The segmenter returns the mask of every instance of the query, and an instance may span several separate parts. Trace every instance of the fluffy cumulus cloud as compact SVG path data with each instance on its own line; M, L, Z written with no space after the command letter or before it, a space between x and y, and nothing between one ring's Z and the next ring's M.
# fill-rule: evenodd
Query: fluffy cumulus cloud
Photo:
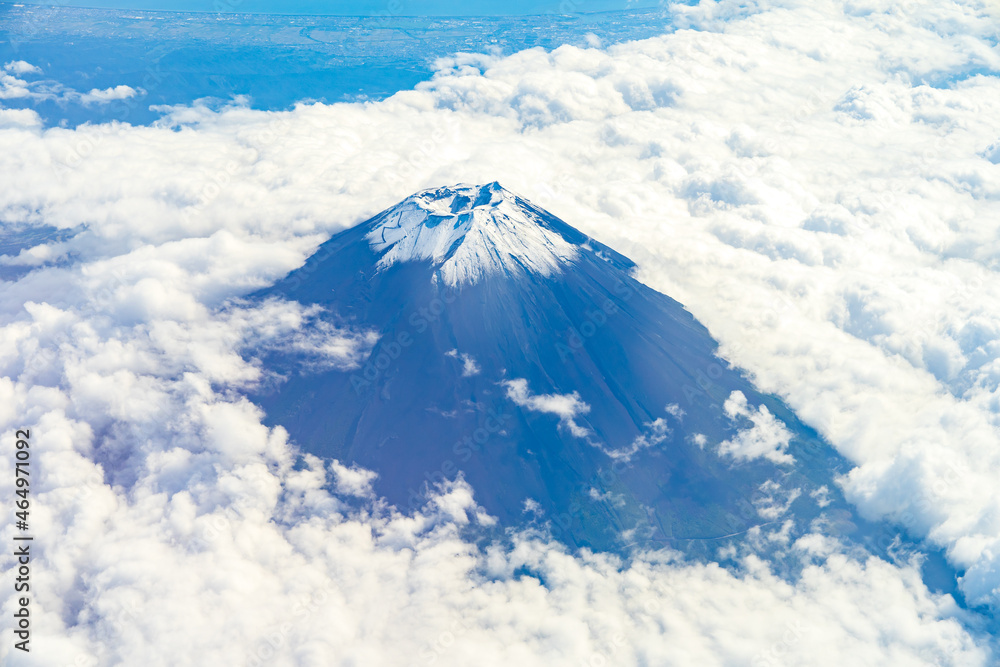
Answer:
M446 351L447 356L460 360L462 364L462 377L468 377L475 376L481 372L481 369L473 356L466 353L459 353L457 349Z
M84 94L80 94L79 101L84 104L101 103L107 103L112 101L129 99L138 95L139 91L127 85L119 85L114 87L110 87L106 89L93 89L89 92Z
M372 497L374 493L372 487L372 482L377 475L372 471L354 466L345 466L335 459L330 466L334 476L334 489L342 495L364 497Z
M890 563L843 552L827 537L813 533L783 548L804 565L796 581L781 581L750 551L733 570L681 560L670 552L648 553L624 564L602 555L568 553L536 534L491 547L468 540L466 533L490 522L463 483L440 489L419 512L403 516L371 496L366 472L297 455L281 428L268 428L239 390L268 380L264 366L239 354L254 339L326 350L311 362L351 366L371 343L368 333L347 327L316 332L315 314L282 302L248 310L237 299L295 269L327 236L427 186L497 180L639 262L641 280L683 302L720 340L722 354L788 403L856 465L841 481L849 497L868 516L885 518L945 551L969 600L994 611L1000 602L1000 303L1000 159L1000 87L996 5L984 2L722 2L672 8L674 31L657 38L609 47L533 49L507 57L460 55L441 63L434 79L382 102L336 105L305 104L285 113L176 106L152 128L113 124L44 129L35 113L0 108L0 218L7 229L58 228L68 233L15 255L22 274L0 285L0 415L4 431L32 428L38 582L33 615L37 649L24 664L574 664L988 664L995 661L977 615L924 588L913 562ZM42 94L32 67L13 63L0 74L0 98ZM757 510L778 520L797 489L775 487ZM10 457L0 457L0 494L12 496ZM573 420L581 406L550 401L542 406ZM516 384L507 390L525 402L545 399ZM11 629L3 625L0 658L10 657Z
M15 75L26 74L42 74L42 69L23 60L19 60L17 61L11 61L6 63L3 69L8 72Z
M73 103L85 105L106 104L139 96L145 93L142 89L138 90L126 85L120 85L103 89L93 89L86 93L82 93L66 86L57 81L35 78L43 73L40 68L28 62L22 60L7 62L3 67L4 73L0 73L0 100L19 98L35 101L53 100L65 103ZM32 76L33 80L22 77Z
M579 394L575 391L570 394L532 394L527 379L518 378L503 382L507 397L517 405L525 408L529 411L555 415L559 418L559 424L569 430L571 434L577 437L584 438L591 435L591 430L577 423L576 418L590 412L590 406L580 398Z
M791 438L791 433L783 423L776 419L764 405L751 409L744 394L735 390L724 403L723 408L726 415L733 421L738 423L742 419L750 422L750 426L738 432L735 437L719 444L718 450L720 455L732 457L740 462L757 458L765 458L776 463L789 464L794 463L794 458L786 452Z

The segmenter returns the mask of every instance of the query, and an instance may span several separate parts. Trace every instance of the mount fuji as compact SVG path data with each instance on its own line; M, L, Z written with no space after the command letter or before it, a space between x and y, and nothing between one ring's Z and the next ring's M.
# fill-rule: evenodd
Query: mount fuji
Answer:
M759 542L787 544L806 533L819 532L884 554L892 532L858 517L835 483L851 466L776 397L759 392L749 379L717 355L717 343L681 304L635 280L633 262L495 183L437 188L420 192L323 244L305 265L251 299L284 299L321 307L327 323L372 331L377 341L359 367L349 370L316 368L292 351L253 352L277 381L252 394L272 425L283 425L303 450L376 471L375 492L400 508L421 506L435 483L460 476L473 487L476 500L505 527L542 528L569 546L621 552L634 547L668 547L693 554L710 552L755 535Z

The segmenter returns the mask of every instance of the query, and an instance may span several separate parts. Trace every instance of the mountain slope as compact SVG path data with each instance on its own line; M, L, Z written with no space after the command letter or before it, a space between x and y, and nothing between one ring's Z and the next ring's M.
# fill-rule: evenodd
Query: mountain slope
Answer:
M827 533L864 535L875 530L852 514L833 481L848 465L777 398L759 393L748 380L717 357L713 337L680 304L634 280L631 261L494 183L484 186L458 186L425 191L330 239L304 266L254 299L279 298L324 306L330 319L376 330L381 338L364 365L355 371L309 370L294 353L259 353L266 368L288 379L252 397L265 409L269 423L283 425L305 450L376 470L376 491L401 507L420 505L428 484L460 474L473 486L478 501L504 525L547 524L567 545L616 550L632 545L667 546L693 551L717 547L755 527L778 532L789 518L791 538L818 520Z

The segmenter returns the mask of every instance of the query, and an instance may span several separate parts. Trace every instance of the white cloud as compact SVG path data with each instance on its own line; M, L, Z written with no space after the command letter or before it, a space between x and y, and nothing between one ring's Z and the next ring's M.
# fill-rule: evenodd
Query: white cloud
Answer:
M18 127L23 128L40 128L42 125L42 120L36 111L29 109L4 109L0 108L0 128Z
M271 301L255 309L231 313L231 317L242 319L247 327L246 348L261 351L281 350L294 353L305 370L314 371L333 369L348 370L356 368L367 358L379 340L379 334L372 330L357 330L347 326L339 327L321 318L323 310L316 306L304 308L296 302Z
M814 499L818 506L822 508L825 507L831 503L829 496L830 490L825 484L810 493L810 496Z
M7 99L25 98L31 96L28 83L24 80L8 74L0 74L0 100Z
M739 573L651 554L625 566L606 556L574 558L553 545L521 538L513 549L480 550L459 538L459 529L476 513L466 486L444 488L421 513L405 517L373 507L354 512L322 490L323 468L314 458L299 470L279 450L276 471L263 466L209 478L171 495L147 489L130 501L115 503L112 489L64 456L58 470L76 486L50 491L49 501L83 521L62 528L63 557L36 561L33 577L50 582L36 597L35 659L46 665L81 659L93 664L177 664L192 660L291 665L347 660L384 665L551 664L667 662L681 654L696 664L764 664L778 658L798 664L835 665L850 661L902 664L986 665L986 654L959 625L960 614L948 600L928 594L915 569L833 555L809 566L796 587L776 577L751 555ZM86 599L84 607L67 621L65 600ZM208 614L190 606L193 598L212 609ZM162 640L183 631L185 642ZM99 544L93 540L95 527L103 527ZM739 627L739 642L727 635Z
M272 652L275 664L424 662L556 664L666 662L672 655L692 664L988 664L994 661L950 601L923 590L914 568L844 557L825 535L794 546L815 561L796 583L782 582L751 558L738 573L655 554L621 569L603 556L574 557L540 541L480 553L456 531L481 519L468 490L456 485L419 515L403 517L374 506L357 514L323 487L329 472L315 461L299 468L281 430L262 427L258 410L231 393L261 376L237 351L262 322L222 306L299 266L324 238L425 186L498 180L640 263L642 280L680 300L721 341L721 354L785 400L858 466L845 480L846 491L867 515L889 518L946 550L971 601L997 604L1000 508L1000 292L995 143L1000 135L1000 87L993 36L999 17L990 3L911 3L906 10L875 2L704 3L670 7L679 30L658 38L597 49L530 50L512 57L457 55L428 83L375 104L302 106L284 113L178 107L156 128L117 124L41 130L37 116L2 109L0 216L5 222L87 228L72 239L31 255L37 270L0 288L0 418L6 430L28 425L40 433L38 527L50 540L37 566L40 664L181 664L192 659L222 663ZM525 382L513 395L565 420L585 414L578 396L532 396ZM0 98L42 94L12 71L0 77ZM9 495L9 459L0 459L0 494ZM282 311L293 340L303 315Z
M479 374L481 370L474 357L466 353L459 353L456 348L445 353L447 356L461 360L463 365L462 374L463 377L470 377Z
M140 91L126 85L119 85L114 87L110 87L106 89L93 89L87 93L79 95L78 100L83 104L102 103L106 103L117 100L129 99L140 94Z
M15 75L34 74L40 74L43 72L40 68L22 60L5 62L4 70Z
M586 438L592 433L589 429L578 424L574 419L590 412L590 406L582 400L577 392L569 394L552 394L532 395L526 379L518 378L512 380L508 380L501 383L506 389L506 395L517 405L532 411L556 415L559 419L559 423L567 428L573 436L580 438Z
M18 61L5 64L4 70L8 73L0 73L0 99L18 99L35 101L54 100L62 102L71 102L84 105L105 104L121 100L125 100L145 94L143 89L135 89L126 85L120 85L103 89L92 89L87 93L82 93L50 80L29 81L20 77L29 74L40 74L41 70L23 61Z
M377 476L375 472L354 466L347 467L336 460L332 460L330 467L334 477L336 493L343 495L370 498L376 497L371 484Z
M610 457L618 461L628 461L638 452L660 444L672 435L672 431L664 418L659 418L644 424L645 430L638 435L628 446L619 448L612 448L605 446L601 446L602 451ZM673 404L667 406L667 413L679 419L683 412L677 405Z
M801 494L801 490L796 488L790 489L785 489L777 481L769 480L761 484L751 501L760 516L765 519L772 521L776 520L788 512L792 504Z
M759 458L765 458L779 464L790 464L794 462L794 458L786 452L791 438L791 433L783 423L775 418L765 406L761 405L754 409L750 407L744 393L735 390L724 403L723 408L725 413L733 423L749 422L753 425L737 432L735 437L719 444L718 451L721 456L730 456L739 461L744 461Z

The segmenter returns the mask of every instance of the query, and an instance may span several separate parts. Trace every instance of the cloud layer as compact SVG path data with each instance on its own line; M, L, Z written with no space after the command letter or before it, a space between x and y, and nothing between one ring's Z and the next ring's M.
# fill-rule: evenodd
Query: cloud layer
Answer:
M780 582L751 554L755 539L781 540L781 533L749 536L735 572L652 553L625 565L591 554L566 554L540 536L522 535L512 548L477 548L462 532L490 522L461 483L440 491L420 513L403 517L371 498L367 472L310 459L300 467L282 429L268 429L238 389L267 378L239 352L255 336L311 347L323 336L322 363L353 364L371 341L363 330L314 331L308 313L278 302L267 312L242 311L235 300L293 270L329 235L427 186L497 180L640 263L642 280L683 302L720 339L723 355L780 395L857 466L842 482L862 511L945 548L973 603L1000 605L1000 391L999 166L1000 88L995 4L847 2L703 3L672 8L676 33L602 49L528 50L504 59L463 53L439 63L435 79L377 104L301 105L288 113L178 106L153 128L114 124L42 130L34 112L0 109L0 220L11 229L49 224L78 234L25 252L18 261L36 270L0 288L0 418L6 431L28 426L38 433L35 530L40 534L35 619L39 651L23 664L331 664L642 664L989 664L988 639L949 599L930 595L911 564L868 560L815 533L785 548L807 564L799 582ZM0 77L0 95L34 94L31 63L11 63ZM1 457L0 493L10 497L11 459ZM581 406L538 402L570 421ZM785 500L778 489L762 512L777 512ZM11 630L3 629L0 657L9 657ZM525 402L546 398L514 386Z

